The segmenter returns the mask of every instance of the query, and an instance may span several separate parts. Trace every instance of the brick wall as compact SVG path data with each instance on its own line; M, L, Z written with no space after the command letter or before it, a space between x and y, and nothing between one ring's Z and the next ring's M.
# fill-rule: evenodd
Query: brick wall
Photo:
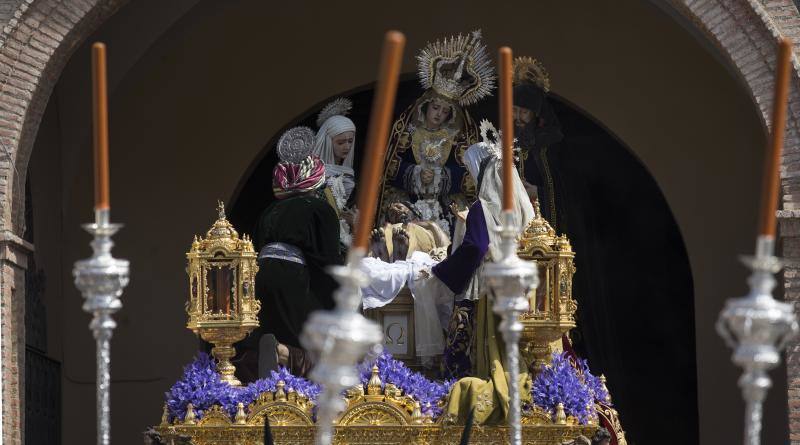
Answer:
M2 313L2 334L3 340L0 352L2 356L2 391L3 395L2 414L3 430L2 443L13 445L24 443L24 382L24 358L25 354L24 325L24 297L25 271L32 246L9 232L4 230L0 235L0 309Z

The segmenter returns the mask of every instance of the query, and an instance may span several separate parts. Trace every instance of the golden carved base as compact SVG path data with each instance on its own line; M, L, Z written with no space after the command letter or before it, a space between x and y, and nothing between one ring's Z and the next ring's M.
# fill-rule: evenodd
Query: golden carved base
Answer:
M240 405L237 415L232 417L217 404L206 411L202 418L197 421L193 408L188 409L184 419L176 419L170 425L166 407L160 425L154 428L164 443L203 445L263 445L264 419L268 417L275 444L312 444L316 429L313 422L313 403L291 391L285 391L284 383L280 380L275 391L263 393L245 409ZM438 423L420 413L420 404L391 384L382 385L377 375L377 368L373 368L373 375L365 393L362 386L349 390L346 396L347 407L338 419L334 440L334 444L391 444L402 445L459 444L463 426ZM544 410L536 409L524 413L522 421L523 445L555 445L574 439L580 435L590 437L597 431L598 425L578 425L576 419L570 417L565 420L552 419ZM470 444L508 444L508 429L504 426L476 426L472 430Z
M421 425L391 426L354 426L338 426L335 431L334 444L350 444L421 445L434 444L459 444L463 426ZM263 445L263 426L254 425L200 426L172 425L155 428L167 444L174 438L178 444L181 436L188 438L195 445ZM541 425L522 427L523 445L554 445L571 440L580 435L591 437L596 430L597 426ZM312 444L314 439L315 426L272 426L271 430L275 445L303 444ZM497 426L475 426L472 431L470 443L479 444L508 444L508 428Z

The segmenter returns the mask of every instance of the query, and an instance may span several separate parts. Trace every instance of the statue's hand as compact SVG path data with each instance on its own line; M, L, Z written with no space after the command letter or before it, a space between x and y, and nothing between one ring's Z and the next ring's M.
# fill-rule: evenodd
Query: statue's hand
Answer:
M532 184L525 180L523 180L523 185L527 193L530 200L532 201L538 199L538 190L537 186Z
M354 224L356 215L355 210L351 209L349 209L342 211L341 216L341 217L348 225L352 227Z
M458 204L455 201L450 204L450 209L453 214L463 221L465 221L467 216L468 210L465 208L460 208Z
M428 168L423 168L420 174L421 181L423 185L428 185L432 183L434 178L434 171Z

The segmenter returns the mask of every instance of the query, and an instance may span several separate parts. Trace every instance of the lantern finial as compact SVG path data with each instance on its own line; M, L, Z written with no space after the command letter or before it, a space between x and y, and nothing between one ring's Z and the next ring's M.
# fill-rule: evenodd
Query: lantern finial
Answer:
M222 200L218 200L217 211L218 209L218 218L222 220L222 219L226 219L225 208L224 203Z
M258 269L256 253L249 238L241 238L225 216L224 202L218 200L219 217L208 231L205 237L195 237L191 249L187 254L189 281L189 302L186 306L189 317L187 327L215 346L211 352L218 362L217 368L221 375L221 380L237 386L239 382L234 376L235 368L229 360L236 354L232 344L239 341L259 325L258 318L260 303L254 296L255 276Z

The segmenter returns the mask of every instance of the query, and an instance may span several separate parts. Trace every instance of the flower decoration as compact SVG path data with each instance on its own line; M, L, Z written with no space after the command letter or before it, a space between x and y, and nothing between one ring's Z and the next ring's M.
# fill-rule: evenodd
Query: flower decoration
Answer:
M553 353L551 364L542 366L541 372L535 378L532 388L532 396L534 404L546 410L552 415L554 414L558 403L562 403L566 414L576 417L581 424L587 424L595 414L594 404L595 398L594 394L587 384L582 380L576 367L571 363L567 354L563 353Z
M586 359L578 359L578 368L583 380L594 398L595 402L602 403L606 405L612 405L609 401L609 394L607 389L600 379L600 378L591 373Z
M404 394L408 395L420 402L422 414L435 418L439 417L444 409L439 405L448 395L456 380L438 381L430 380L420 373L412 371L402 362L393 358L389 353L385 352L373 360L366 360L358 366L362 383L365 388L371 376L372 365L377 365L379 372L379 376L383 385L390 383L402 390Z
M193 405L197 418L202 418L205 411L214 405L219 405L233 417L236 413L238 403L242 403L246 407L251 403L261 394L268 391L275 391L277 382L284 381L286 391L292 391L315 402L320 392L320 386L304 378L294 376L282 367L277 372L273 371L270 377L258 380L246 386L234 387L221 380L214 361L208 354L199 353L193 362L185 367L183 375L171 388L166 394L170 422L175 418L184 419L186 412L186 408L189 403Z

